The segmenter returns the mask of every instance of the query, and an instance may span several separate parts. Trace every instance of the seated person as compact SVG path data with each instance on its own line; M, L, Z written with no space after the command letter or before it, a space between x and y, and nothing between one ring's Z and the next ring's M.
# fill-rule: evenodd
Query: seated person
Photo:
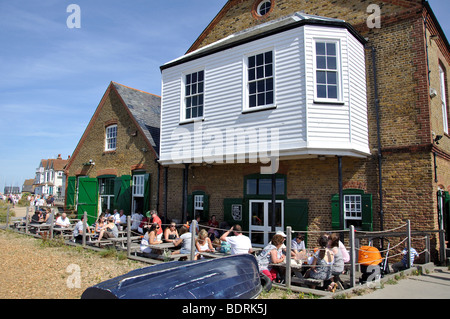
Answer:
M178 230L177 230L175 221L174 223L173 221L165 230L164 233L164 241L167 242L174 242L174 240L179 238Z
M101 238L118 238L118 229L115 223L114 222L114 216L110 216L107 220L107 224L105 226L104 225L100 231L99 237L98 239L99 241L103 239Z
M307 256L306 254L306 250L304 240L304 235L299 233L292 241L291 244L291 257L297 260L305 260Z
M180 229L180 238L175 240L174 243L175 246L182 245L180 249L173 252L171 253L174 254L190 254L191 252L192 237L192 233L190 233L188 229L184 224ZM198 256L198 254L194 255L194 260L197 260Z
M214 252L215 250L213 246L206 230L204 229L202 229L199 233L195 243L197 251L200 252Z
M83 226L84 216L83 216L80 221L78 221L74 228L73 233L74 241L77 242L82 242L83 234ZM88 224L86 222L86 232L88 233L90 232L90 228Z
M70 226L70 221L66 214L67 213L62 213L62 215L61 216L57 218L55 225L56 228L66 228Z

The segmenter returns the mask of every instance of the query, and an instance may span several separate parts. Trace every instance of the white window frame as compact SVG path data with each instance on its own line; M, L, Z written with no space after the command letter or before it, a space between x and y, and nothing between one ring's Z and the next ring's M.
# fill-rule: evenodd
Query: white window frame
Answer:
M362 195L350 194L348 195L344 195L344 217L345 227L347 230L347 220L358 220L362 221L363 215L362 199Z
M144 197L145 189L145 175L143 174L139 174L137 175L133 175L133 192L132 196L135 197Z
M442 107L443 125L443 130L445 134L449 134L448 119L447 102L446 83L446 79L445 72L442 66L440 64L439 66L440 80L441 100Z
M342 71L341 67L342 63L341 47L341 43L340 39L322 38L313 38L313 49L314 81L314 102L319 103L343 103L342 80ZM336 72L337 98L328 98L318 97L318 85L317 72L319 71L332 72ZM336 45L336 70L325 68L327 69L318 68L317 63L317 52L316 47L317 43L324 43L326 44L331 43Z
M203 211L204 209L204 195L194 195L194 211L199 211L199 210Z
M117 124L113 124L106 127L105 132L105 151L112 151L116 150L117 146Z
M258 6L256 11L259 16L264 16L268 14L269 13L272 6L273 5L271 0L264 0L263 2L262 0ZM265 13L261 13L262 8L266 3L270 3L268 4L270 5L268 9Z
M206 76L206 72L204 68L199 69L191 70L182 74L182 93L183 91L182 98L181 106L182 108L180 114L181 114L180 119L180 123L188 123L204 119L205 113L205 100ZM203 104L202 114L195 117L186 118L187 104L187 99L190 97L199 96L201 95L203 100ZM203 92L199 94L197 86L197 93L193 94L188 94L187 89L188 84L187 83L187 76L197 73L203 72Z
M243 97L244 97L243 106L243 113L256 111L268 109L276 108L276 76L275 72L276 68L276 52L273 47L269 48L255 52L249 53L244 56L244 70L243 72L244 76L243 83L245 83ZM271 78L273 87L272 89L273 93L273 98L272 103L262 105L250 106L250 83L256 82L259 80L266 80ZM262 78L251 80L249 78L249 58L268 53L268 52L272 52L272 76L267 77L265 76ZM263 91L267 93L267 90Z

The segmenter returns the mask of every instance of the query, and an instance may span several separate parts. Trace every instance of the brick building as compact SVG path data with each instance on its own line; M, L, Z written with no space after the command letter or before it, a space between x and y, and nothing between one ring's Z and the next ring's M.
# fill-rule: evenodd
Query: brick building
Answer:
M65 208L77 210L79 215L87 212L91 223L95 220L99 213L109 209L123 209L127 215L136 210L144 212L158 207L158 175L160 171L157 162L159 146L160 97L113 82L111 82L71 157L65 171L67 177L66 200Z
M214 214L221 220L241 223L256 245L266 242L273 225L282 230L291 225L294 230L316 230L345 229L351 224L362 230L380 230L397 228L409 218L415 230L448 228L450 179L450 147L448 97L448 71L450 67L450 45L428 3L420 0L406 1L383 0L374 6L370 0L327 1L285 0L230 0L205 29L185 55L162 66L162 87L160 163L177 173L178 178L167 185L180 185L179 178L183 178L183 189L168 191L169 218L185 219L199 213L204 221ZM267 169L269 154L275 149L261 148L261 140L265 146L276 140L276 170ZM228 129L233 131L231 148L227 147ZM243 130L245 141L235 142L240 136Z

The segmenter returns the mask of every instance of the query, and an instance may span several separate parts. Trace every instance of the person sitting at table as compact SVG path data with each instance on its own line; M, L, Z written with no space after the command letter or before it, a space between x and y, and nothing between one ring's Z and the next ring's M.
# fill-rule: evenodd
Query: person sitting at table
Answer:
M297 260L302 260L306 259L306 250L304 240L304 235L299 233L292 241L291 244L291 257Z
M114 221L114 216L110 216L107 220L107 224L102 227L100 231L98 239L99 241L103 239L101 238L118 238L118 229Z
M176 223L175 222L171 222L171 224L165 229L164 234L164 241L167 242L174 242L175 239L179 238L179 235L176 227Z
M206 230L204 229L202 229L199 233L195 243L197 251L200 253L203 252L214 252L215 250L213 246Z
M210 227L208 231L208 236L212 242L214 239L219 237L219 233L217 229L219 226L219 224L217 220L215 215L212 215L211 218L208 223L208 227Z
M65 228L70 227L70 222L69 218L68 218L66 213L62 213L62 215L56 219L55 228Z
M159 219L158 214L156 210L152 210L146 213L147 217L151 218L151 223L156 223L160 226L159 227L157 230L157 234L158 240L162 240L163 231L162 228L162 222L160 218Z
M74 228L73 233L74 241L80 243L82 242L83 234L83 226L84 216L82 216L80 221L78 221ZM90 232L90 228L88 224L86 222L86 232L88 233Z
M318 240L319 248L315 253L311 267L305 274L305 278L309 278L321 280L325 281L329 281L332 276L332 267L334 260L334 255L332 250L328 248L328 238L326 235L322 235ZM315 284L310 287L315 289ZM335 289L333 284L333 287L330 288Z
M174 245L175 246L182 245L180 249L172 252L173 256L175 254L191 254L192 234L184 224L180 229L180 238L173 241ZM199 254L195 254L194 259L195 260L197 260Z
M34 224L41 224L43 221L42 213L40 209L36 209L34 214L31 218L31 223Z
M242 234L242 230L241 225L237 224L231 227L230 230L226 231L220 238L221 241L226 241L230 244L231 248L231 255L240 254L252 253L252 245L250 239L246 236ZM228 236L232 231L235 236Z
M149 245L155 245L160 244L163 242L158 240L157 239L157 231L159 227L160 226L156 223L152 223L154 224L151 224L141 241L140 249L143 254L146 255L152 253L152 248L149 247Z
M131 231L136 232L138 232L138 229L141 222L143 218L143 216L141 212L139 211L137 211L131 215Z
M101 231L101 230L105 225L106 221L106 217L102 216L100 216L97 221L95 225L95 232L98 236Z
M282 252L282 246L285 238L281 235L277 234L273 236L271 241L261 252L257 257L258 264L260 271L268 277L272 281L277 278L278 270L270 264L278 264L284 261L286 256Z

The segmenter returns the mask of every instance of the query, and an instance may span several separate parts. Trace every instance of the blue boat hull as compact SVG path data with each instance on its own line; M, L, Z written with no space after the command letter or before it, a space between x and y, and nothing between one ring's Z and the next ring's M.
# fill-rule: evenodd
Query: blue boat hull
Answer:
M81 298L86 299L203 299L249 299L257 297L263 291L257 263L254 256L245 254L216 259L208 259L197 261L177 261L164 263L132 271L126 274L101 283L85 290Z

